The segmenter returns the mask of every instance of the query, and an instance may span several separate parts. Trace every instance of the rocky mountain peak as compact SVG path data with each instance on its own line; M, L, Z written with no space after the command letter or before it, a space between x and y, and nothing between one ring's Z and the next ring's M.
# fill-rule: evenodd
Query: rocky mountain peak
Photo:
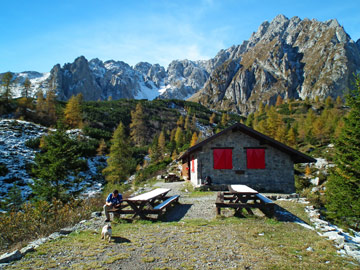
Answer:
M214 58L200 61L182 60L173 60L166 69L160 65L140 62L133 67L122 61L109 60L104 62L96 58L89 61L82 55L73 62L63 66L55 65L49 74L31 74L27 72L16 74L17 81L24 81L26 77L31 77L36 90L55 88L59 98L65 100L81 92L86 100L130 98L170 98L185 99L193 95L190 100L202 103L216 109L232 110L244 114L254 111L260 103L273 104L279 94L284 98L311 98L343 95L344 89L351 88L352 74L360 71L360 39L355 43L336 19L323 22L312 19L295 17L289 18L281 14L270 21L263 22L250 38L239 45L220 50ZM18 84L17 88L21 89L22 85Z
M322 98L342 96L345 89L350 88L354 73L360 70L360 57L359 42L355 43L335 19L324 22L306 19L302 20L298 17L288 18L283 15L278 15L270 22L265 22L261 24L256 33L253 33L249 40L236 47L237 54L229 57L222 65L217 67L203 89L190 99L202 103L216 109L232 110L245 115L250 112L255 111L260 102L268 104L274 104L278 94L284 98L314 98L318 96ZM226 54L224 50L219 52L221 57ZM229 65L234 61L240 65Z

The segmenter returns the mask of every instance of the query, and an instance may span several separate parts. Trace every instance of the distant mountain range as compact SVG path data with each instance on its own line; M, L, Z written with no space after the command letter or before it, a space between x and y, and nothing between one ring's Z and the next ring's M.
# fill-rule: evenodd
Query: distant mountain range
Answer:
M15 95L20 96L22 84L27 76L31 80L33 94L40 89L46 91L50 88L55 89L59 99L66 100L79 93L83 94L85 100L99 100L127 98L142 99L167 98L187 99L204 104L211 108L234 111L245 115L255 110L260 103L273 104L278 96L299 99L330 96L335 97L343 95L345 90L352 88L353 73L360 73L360 40L354 42L335 19L323 22L295 17L289 19L282 15L278 15L270 22L264 21L252 36L241 44L221 51L212 59L199 61L175 60L170 63L167 69L159 65L140 62L133 67L121 61L108 60L104 62L98 59L88 60L82 56L63 66L55 65L49 73L27 72L15 73Z

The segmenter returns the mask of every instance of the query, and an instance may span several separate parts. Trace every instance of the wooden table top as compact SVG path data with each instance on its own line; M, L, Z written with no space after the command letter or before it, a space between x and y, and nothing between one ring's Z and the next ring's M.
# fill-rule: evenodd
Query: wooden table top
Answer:
M162 195L165 194L170 191L170 189L164 188L158 188L154 190L141 194L134 197L129 198L126 200L135 201L147 201Z
M230 192L239 193L253 194L257 194L259 193L255 190L245 185L229 185L229 190Z

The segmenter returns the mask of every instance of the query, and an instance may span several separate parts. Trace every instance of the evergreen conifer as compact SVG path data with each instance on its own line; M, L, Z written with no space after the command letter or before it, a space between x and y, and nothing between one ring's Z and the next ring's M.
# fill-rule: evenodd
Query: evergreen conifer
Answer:
M335 166L331 171L329 179L327 183L326 196L326 205L328 217L340 224L359 230L360 228L360 79L359 75L356 79L355 89L346 97L347 104L351 109L349 113L344 119L344 127L341 132L335 143L335 151L334 160Z
M37 200L45 200L50 201L54 198L66 201L71 193L70 190L77 186L79 179L77 176L83 167L83 160L80 159L78 145L77 141L70 138L61 127L54 132L47 136L43 137L44 142L41 152L36 154L35 159L35 165L32 171L35 177L34 179L34 183L30 185Z

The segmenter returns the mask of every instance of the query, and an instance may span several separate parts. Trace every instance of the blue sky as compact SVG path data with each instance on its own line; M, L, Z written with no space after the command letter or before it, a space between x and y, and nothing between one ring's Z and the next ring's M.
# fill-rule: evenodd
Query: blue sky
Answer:
M182 59L199 60L214 57L218 51L246 41L264 20L271 21L277 14L283 14L289 18L296 16L324 21L335 17L354 41L360 38L360 0L327 1L317 0L288 1L236 0L93 0L31 0L1 1L0 32L0 72L12 71L16 72L32 70L47 73L57 63L62 64L73 62L76 57L83 55L89 60L96 57L104 61L109 59L125 61L132 66L141 61L146 61L153 64L158 63L167 67L171 60Z

